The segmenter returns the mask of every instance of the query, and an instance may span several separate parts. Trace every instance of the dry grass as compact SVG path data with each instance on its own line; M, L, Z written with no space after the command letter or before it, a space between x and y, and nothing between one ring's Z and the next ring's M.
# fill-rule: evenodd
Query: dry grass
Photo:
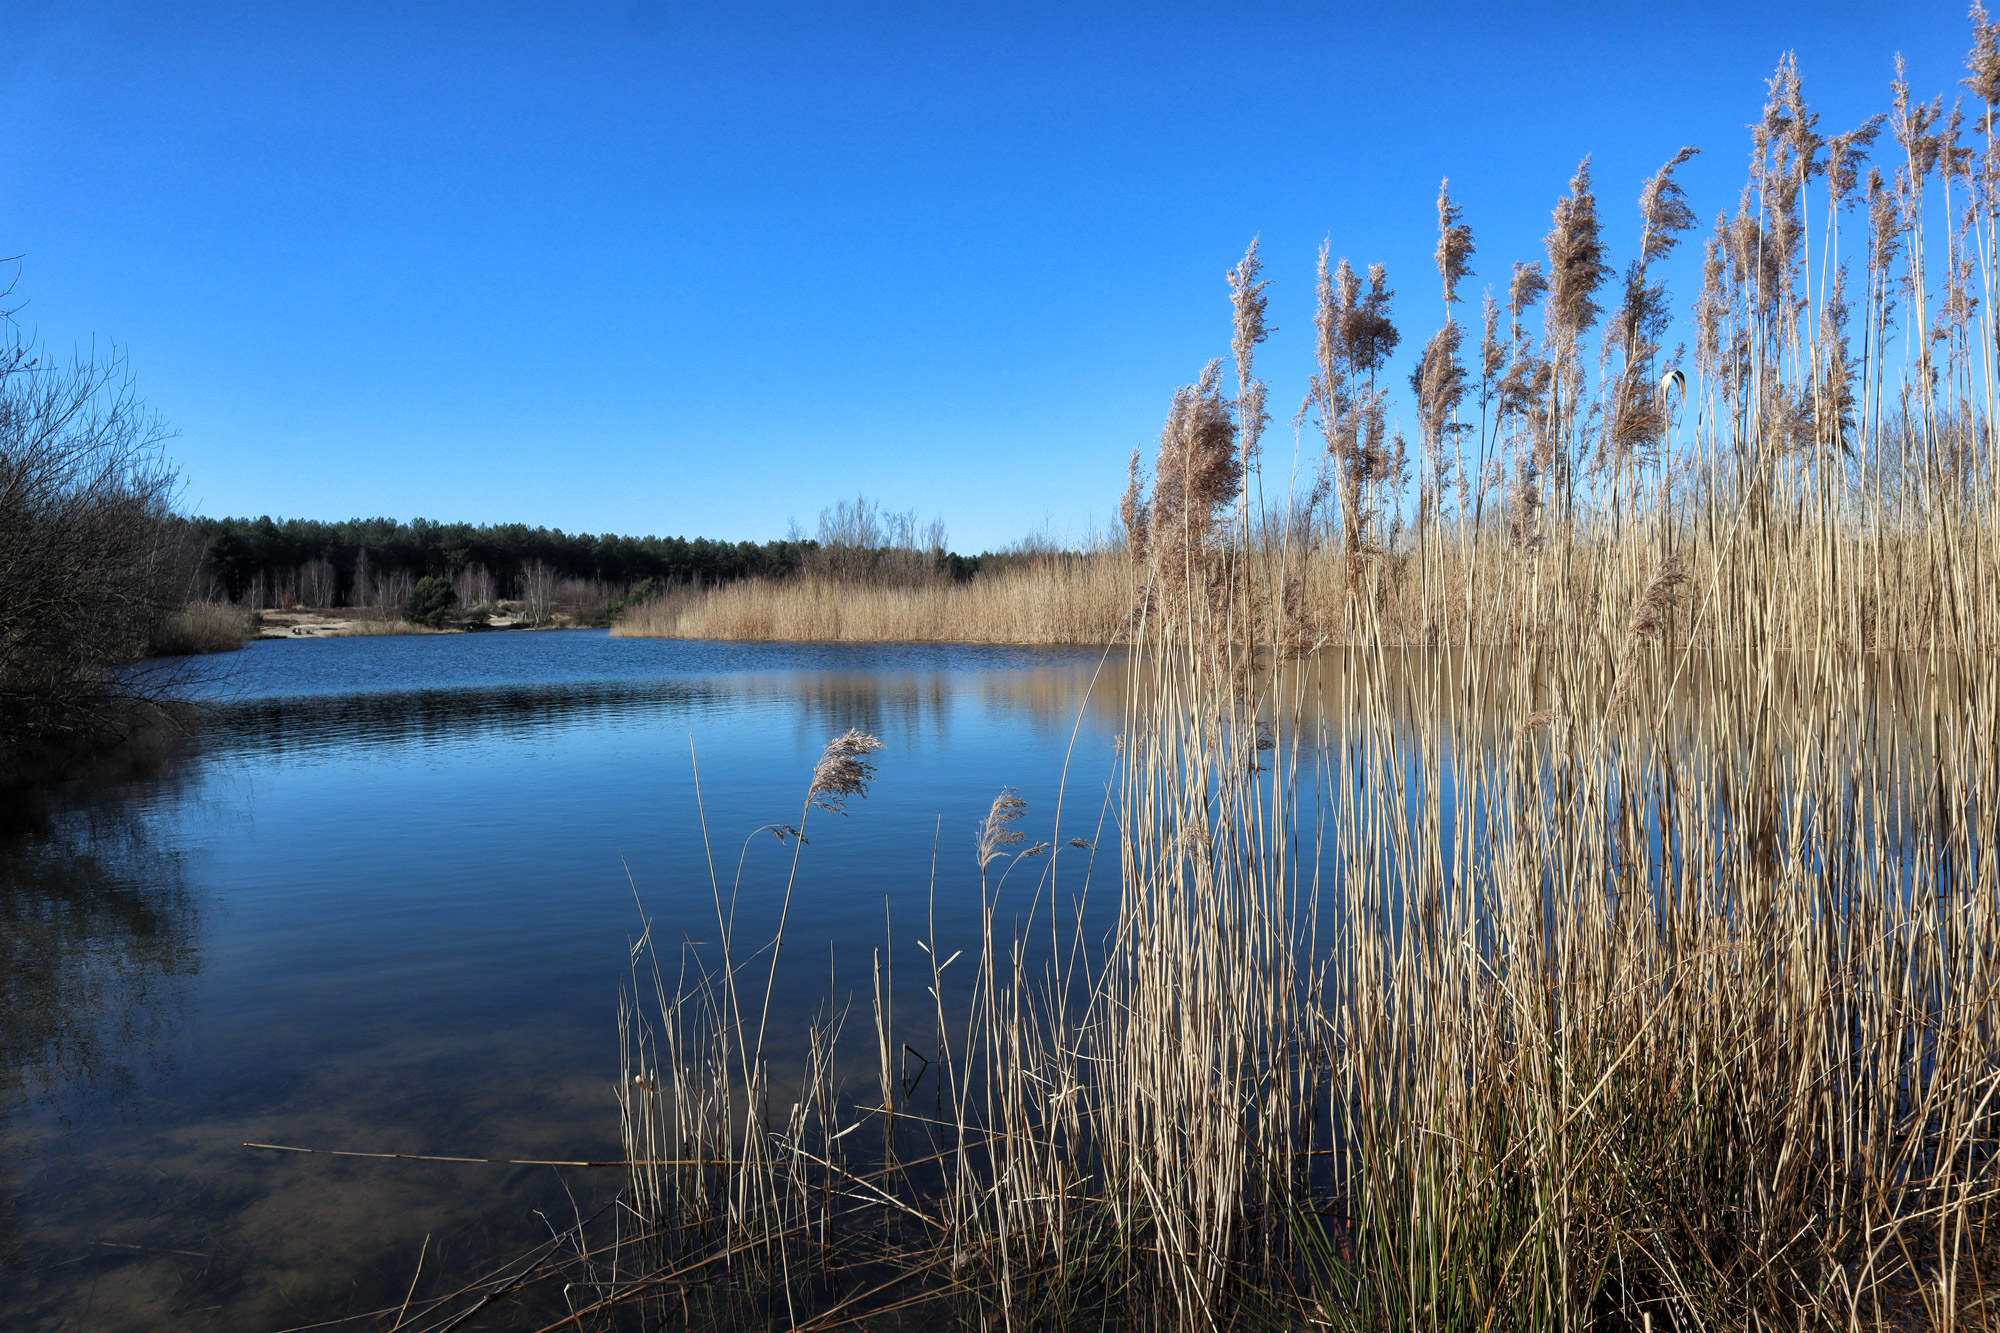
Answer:
M935 1011L895 1015L877 966L861 1088L836 1075L837 1020L812 1027L802 1068L775 1075L765 1048L771 961L732 944L733 895L717 892L718 952L640 974L651 1017L628 1009L623 1097L635 1211L667 1249L655 1256L690 1320L820 1315L878 1275L953 1321L1059 1325L1087 1318L1198 1329L1257 1317L1354 1329L1626 1327L1941 1327L1995 1290L1983 1245L2000 1134L2000 902L1991 858L1996 670L1990 659L1951 668L1847 654L1766 659L1661 655L1638 635L1618 655L1333 651L1245 672L1205 610L1150 620L1129 689L1117 799L1121 904L1110 940L1076 939L1049 906L1086 887L1089 848L1025 841L1019 802L1002 792L978 840L985 936L923 943ZM938 1055L940 1095L904 1083L904 1043ZM792 826L775 826L799 880L811 795Z
M378 619L356 619L342 622L327 631L330 636L349 637L356 636L395 636L451 633L450 630L421 625L398 618Z
M447 633L452 631L413 624L394 614L356 608L333 610L264 611L258 614L258 636L269 638L305 638L406 635Z
M843 1017L830 1007L780 1076L766 1051L778 959L733 938L734 894L715 884L715 944L664 965L646 942L621 1024L631 1208L652 1267L601 1287L600 1308L652 1294L666 1323L835 1327L872 1314L969 1327L1464 1329L1993 1328L2000 1309L1993 1217L2000 1179L2000 543L1991 382L1959 351L1994 344L1993 303L1950 305L1962 268L1913 314L1940 374L1901 401L1897 467L1880 403L1895 371L1876 342L1851 366L1797 232L1796 154L1823 162L1787 66L1760 139L1761 211L1724 229L1742 264L1711 269L1697 375L1706 407L1676 436L1651 336L1641 267L1614 347L1585 354L1604 257L1587 170L1558 210L1550 313L1539 345L1518 334L1485 367L1522 388L1490 440L1505 467L1464 477L1453 403L1430 402L1415 524L1395 529L1394 448L1374 437L1372 360L1383 338L1356 280L1328 278L1319 410L1330 413L1325 509L1256 538L1236 487L1259 304L1237 302L1238 398L1224 402L1213 369L1177 398L1154 468L1167 493L1133 491L1129 618L1130 658L1114 791L1118 916L1105 939L1075 928L1096 850L1023 838L1021 805L1003 792L980 831L981 937L924 940L928 1011L898 1015L877 962L862 1079L837 1074ZM1933 153L1936 129L1899 94L1896 135L1912 159L1980 175L1971 211L1941 210L1948 254L1976 254L2000 212L2000 163ZM799 636L858 638L913 605L889 600L849 628L838 590L800 589ZM1677 160L1647 185L1645 258L1663 254ZM1446 198L1438 256L1447 296L1472 247ZM793 825L769 825L791 857L786 908L801 889L811 788ZM935 1091L914 1097L901 1065L906 1045L935 1053ZM1902 247L1925 291L1920 229ZM1120 579L1096 565L1087 575L1109 600ZM1459 382L1427 364L1434 393Z
M1658 541L1641 528L1617 534L1578 531L1553 552L1527 555L1496 528L1414 549L1374 552L1350 563L1338 548L1338 532L1323 541L1310 532L1262 551L1259 557L1281 563L1296 586L1285 604L1295 638L1322 646L1380 641L1406 647L1548 641L1583 631L1601 645L1616 640L1636 592L1656 574ZM1772 647L1791 650L1837 647L1875 651L2000 650L2000 564L1992 547L1907 528L1892 512L1864 525L1864 533L1829 534L1816 524L1694 527L1674 546L1686 578L1685 604L1730 606L1760 617L1759 635ZM746 582L660 596L626 613L612 628L613 636L790 641L1106 644L1129 641L1136 579L1116 552L1067 558L956 583L887 587L817 578ZM1724 622L1683 612L1661 626L1662 641L1679 646L1730 647L1737 642ZM1516 573L1525 560L1538 562L1543 574L1531 592Z
M180 656L230 651L241 648L254 634L248 613L233 606L208 603L192 603L166 616L150 633L148 649L149 656Z
M1102 644L1116 641L1126 630L1135 584L1128 562L1114 554L1053 558L964 582L939 580L904 586L884 586L807 576L779 582L750 581L707 590L670 593L641 605L621 619L611 631L617 636L752 640L884 642L913 641L1040 644Z

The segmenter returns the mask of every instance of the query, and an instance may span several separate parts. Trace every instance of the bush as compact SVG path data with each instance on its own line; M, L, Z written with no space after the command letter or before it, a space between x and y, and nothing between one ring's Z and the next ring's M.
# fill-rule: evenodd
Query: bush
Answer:
M42 358L20 338L0 307L0 753L34 739L84 736L113 721L135 697L150 697L155 687L106 668L143 656L156 626L184 602L198 551L188 544L185 523L171 512L176 476L158 450L165 431L137 399L119 359L81 357L66 364Z
M151 630L147 652L149 656L181 656L238 650L255 632L250 615L230 605L197 602L163 617Z
M417 582L402 603L401 613L404 620L431 628L441 628L450 609L457 599L455 591L447 580L433 576L426 576Z

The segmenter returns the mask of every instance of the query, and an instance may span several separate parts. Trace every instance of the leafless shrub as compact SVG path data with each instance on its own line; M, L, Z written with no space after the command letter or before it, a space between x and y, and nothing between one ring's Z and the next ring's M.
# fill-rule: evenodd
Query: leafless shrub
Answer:
M239 648L253 635L248 612L225 602L193 601L161 618L149 634L147 656L178 656L231 651Z
M38 355L5 325L9 340L0 344L0 746L28 743L37 735L79 732L101 722L138 687L111 669L144 653L154 628L187 598L193 569L171 508L177 476L159 453L165 430L140 402L120 357L81 355L64 364Z
M804 570L809 574L853 584L895 585L926 581L941 577L947 552L947 534L942 519L920 520L915 511L887 511L875 500L860 495L852 501L841 500L821 511L818 528L818 548L807 555Z

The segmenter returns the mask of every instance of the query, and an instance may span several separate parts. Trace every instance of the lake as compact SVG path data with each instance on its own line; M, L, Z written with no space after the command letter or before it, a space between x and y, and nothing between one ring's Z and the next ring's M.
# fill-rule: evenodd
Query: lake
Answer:
M702 643L560 632L263 642L191 665L206 714L190 741L154 759L30 794L0 821L0 1327L60 1329L279 1329L396 1305L419 1272L423 1291L468 1280L606 1203L622 1171L335 1158L245 1149L246 1141L372 1152L543 1159L618 1159L616 1007L643 909L658 941L715 939L717 881L726 896L743 857L738 939L769 937L793 850L755 828L797 823L815 759L829 738L853 726L881 737L877 783L845 816L811 812L774 1011L773 1048L785 1049L829 992L865 998L875 948L915 958L933 909L941 949L975 942L978 902L973 829L1003 786L1027 799L1029 838L1066 838L1102 839L1120 694L1100 650Z

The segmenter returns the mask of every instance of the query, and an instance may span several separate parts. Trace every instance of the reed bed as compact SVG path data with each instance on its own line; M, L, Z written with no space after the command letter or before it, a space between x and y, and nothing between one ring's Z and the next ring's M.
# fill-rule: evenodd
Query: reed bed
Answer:
M1413 493L1375 381L1393 340L1382 280L1322 259L1316 376L1301 418L1325 440L1323 486L1275 527L1248 503L1263 429L1263 285L1255 246L1232 274L1234 394L1217 364L1176 396L1149 474L1136 456L1126 506L1125 696L1111 806L1116 845L1024 836L1031 813L1003 791L977 833L984 930L975 940L920 939L927 1004L913 1017L877 961L857 1013L830 1006L799 1040L769 1010L792 901L810 888L809 824L867 787L873 738L838 737L773 835L792 859L776 938L739 942L727 873L715 879L715 946L665 956L649 923L621 1019L628 1226L643 1267L597 1287L590 1315L642 1302L665 1324L714 1325L1424 1329L1992 1328L2000 1319L2000 1251L1991 1232L2000 1148L2000 808L1994 285L2000 148L1957 145L1965 125L1896 88L1889 177L1859 169L1885 122L1821 138L1789 62L1773 82L1750 189L1711 245L1693 367L1671 363L1652 264L1691 222L1668 165L1643 190L1641 245L1600 349L1584 349L1609 271L1586 168L1558 207L1545 270L1517 266L1506 320L1492 307L1479 363L1462 367L1453 304L1473 243L1447 192L1438 204L1445 324L1425 348ZM2000 42L1977 12L1972 80L1984 136L2000 86ZM1115 862L1115 925L1085 932L1077 900ZM1867 272L1838 268L1840 217L1865 204ZM1461 430L1470 384L1495 385L1483 423ZM1824 183L1831 201L1809 234L1802 192ZM844 1078L836 1057L860 1045L863 1072Z
M1130 563L1117 553L1058 555L963 582L941 577L897 585L810 574L783 580L753 580L707 589L676 590L641 604L613 625L614 636L756 640L877 642L904 641L1042 644L1105 644L1125 637L1136 585Z
M1840 647L1872 651L1921 651L1934 647L1987 652L2000 648L2000 573L1987 546L1949 551L1933 534L1905 529L1891 513L1859 534L1767 523L1745 533L1693 531L1675 555L1688 582L1705 599L1756 610L1764 639L1791 650ZM1504 532L1486 531L1417 550L1377 551L1350 563L1331 541L1259 544L1261 557L1283 562L1296 585L1292 631L1318 645L1351 645L1376 634L1393 645L1501 644L1586 630L1606 644L1621 630L1627 593L1653 577L1659 547L1643 533L1573 534L1531 602L1511 570L1524 553ZM612 627L613 636L815 642L952 642L1108 645L1132 642L1134 580L1123 552L1073 554L968 580L882 586L807 575L663 593L623 614ZM1670 642L1708 647L1738 646L1722 623L1681 615L1666 629ZM1373 605L1363 618L1350 591L1357 581Z
M249 613L228 604L196 602L169 613L149 633L148 656L179 656L238 650L253 634Z
M1233 682L1227 653L1193 663L1162 647L1135 672L1118 799L1121 905L1110 941L1077 940L1048 904L1062 856L1087 864L1090 849L1013 841L1021 811L1003 795L980 834L988 933L957 959L925 939L934 1010L898 1025L879 968L865 986L860 1088L836 1074L840 1028L830 1012L811 1028L805 1062L774 1078L761 999L778 962L735 955L641 970L625 1023L623 1097L634 1214L660 1247L656 1269L604 1299L667 1291L669 1319L831 1321L908 1299L951 1321L1060 1326L1088 1319L1153 1326L1511 1327L1985 1326L1995 1277L1987 1241L2000 1059L1993 1022L2000 961L1992 862L1995 670L1902 660L1744 663L1704 653L1670 686L1656 662L1643 691L1611 674L1492 654L1340 651ZM933 1088L910 1087L910 1048L938 1055Z

